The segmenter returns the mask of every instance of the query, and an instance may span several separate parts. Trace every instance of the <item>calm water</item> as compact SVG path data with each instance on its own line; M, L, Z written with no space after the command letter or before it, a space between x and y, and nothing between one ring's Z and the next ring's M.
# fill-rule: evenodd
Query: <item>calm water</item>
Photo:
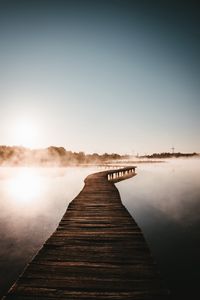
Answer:
M0 250L0 295L9 288L19 275L27 264L37 252L46 240L56 228L69 203L80 191L84 184L83 179L91 173L95 172L100 169L88 168L0 168L0 241L1 245Z
M162 275L174 295L174 299L195 299L198 294L198 284L200 273L200 261L199 257L200 241L200 160L176 160L159 164L138 164L137 176L117 184L123 202L142 229L158 265ZM26 265L57 226L69 203L79 192L83 186L83 179L89 174L100 170L93 168L43 168L39 169L27 168L0 168L0 239L1 243L0 252L0 283L1 295L16 279Z
M178 160L180 159L160 164L138 165L137 171L138 175L129 180L117 184L123 202L137 222L141 228L156 260L162 275L171 291L173 295L173 299L197 299L199 294L200 264L200 164L200 160Z

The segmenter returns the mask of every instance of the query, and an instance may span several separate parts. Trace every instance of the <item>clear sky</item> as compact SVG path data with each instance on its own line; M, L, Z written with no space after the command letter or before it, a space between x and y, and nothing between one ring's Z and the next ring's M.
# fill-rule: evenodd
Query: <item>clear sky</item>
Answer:
M164 151L169 151L174 145L175 151L188 152L193 151L200 152L200 101L199 97L200 87L199 81L200 77L200 21L199 9L194 1L138 1L102 0L96 1L26 0L0 0L0 144L36 147L62 146L72 151L99 152L137 153L141 154Z

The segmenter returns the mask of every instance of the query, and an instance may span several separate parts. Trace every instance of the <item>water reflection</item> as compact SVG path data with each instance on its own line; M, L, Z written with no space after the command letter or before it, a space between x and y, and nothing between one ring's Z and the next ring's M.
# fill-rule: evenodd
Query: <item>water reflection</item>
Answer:
M139 164L137 170L138 175L130 179L117 184L123 202L141 227L160 269L162 275L174 294L174 299L196 299L195 295L198 291L200 261L199 257L200 239L199 235L200 229L200 186L199 182L200 174L200 160L177 160L159 164ZM18 276L29 261L55 229L65 211L68 204L79 192L83 186L83 179L90 173L103 170L94 168L0 168L0 238L1 242L0 253L0 296Z
M97 170L94 168L0 168L0 239L1 243L0 252L0 297L18 277L25 266L37 252L46 240L56 228L69 203L79 192L82 188L84 183L83 180L89 174Z
M157 262L162 275L167 283L172 292L172 299L195 299L198 292L200 258L199 260L200 238L199 234L200 230L200 159L188 160L182 160L178 159L161 164L157 164L139 165L137 171L138 175L128 181L124 181L116 185L119 189L123 202L135 219L142 230Z
M29 201L37 200L42 191L42 188L41 179L36 169L32 168L18 168L17 173L8 183L7 189L10 196L16 203L18 205L22 203L23 205L29 203L31 202Z
M155 210L163 216L181 224L183 226L191 222L199 221L200 205L199 207L200 185L200 160L196 159L192 160L179 160L170 161L163 164L149 164L141 165L137 168L139 175L128 181L124 181L117 185L126 204L132 213L137 209L137 218L139 218L140 222L149 222L149 218L146 213L147 208Z

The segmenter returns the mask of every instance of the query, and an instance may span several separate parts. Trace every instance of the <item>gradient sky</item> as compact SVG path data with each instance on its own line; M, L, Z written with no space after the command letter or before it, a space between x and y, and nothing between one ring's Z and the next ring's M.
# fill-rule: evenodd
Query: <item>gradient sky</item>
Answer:
M0 0L0 144L29 146L33 147L62 146L73 151L100 152L137 153L141 154L170 150L173 145L176 151L187 152L193 151L200 152L200 101L199 97L200 87L199 81L200 71L200 18L199 7L192 1L137 1L115 0L83 1L7 0Z

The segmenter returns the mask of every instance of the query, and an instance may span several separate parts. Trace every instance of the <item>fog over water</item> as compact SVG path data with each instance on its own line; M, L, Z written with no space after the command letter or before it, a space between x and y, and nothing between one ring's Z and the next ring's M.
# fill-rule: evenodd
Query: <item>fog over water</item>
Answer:
M69 203L80 191L83 187L84 183L84 177L98 170L95 168L0 168L0 262L0 297L4 291L7 290L20 274L25 266L37 252L46 240L55 230Z
M137 222L143 232L161 272L162 276L174 295L174 299L195 299L198 285L200 260L199 253L200 239L199 235L200 229L200 186L199 182L200 174L200 159L177 159L161 163L138 164L137 176L117 184L123 202ZM69 203L79 192L84 184L83 180L89 174L103 169L97 168L9 168L0 168L0 240L1 244L0 251L0 296L17 278L25 266L37 252L44 242L56 228Z
M117 184L123 202L142 230L158 265L159 269L173 296L173 299L195 299L198 294L198 290L200 271L199 272L200 262L199 256L200 244L200 165L200 159L175 159L159 164L139 164L137 171L138 175L127 181L123 181Z

